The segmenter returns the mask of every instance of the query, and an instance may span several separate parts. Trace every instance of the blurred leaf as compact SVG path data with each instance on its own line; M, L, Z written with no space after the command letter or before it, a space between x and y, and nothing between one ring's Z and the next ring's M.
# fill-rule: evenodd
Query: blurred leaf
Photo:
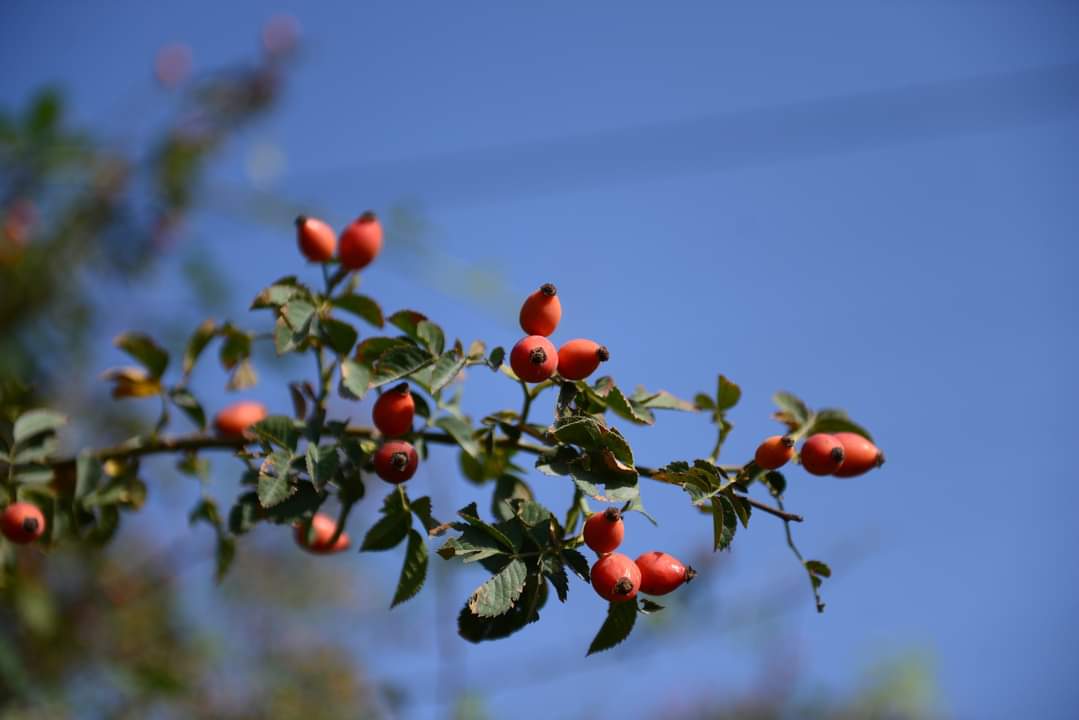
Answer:
M230 325L224 325L220 331L224 339L219 351L219 358L224 369L231 370L243 361L250 357L252 344L252 338L249 334Z
M355 315L372 325L379 328L384 327L384 318L380 306L372 298L357 294L344 294L331 300L332 305Z
M201 405L192 393L185 388L179 387L173 389L170 393L170 397L174 404L184 412L200 430L206 430L206 418L204 410Z
M308 473L316 489L321 490L332 480L338 469L339 463L339 458L336 445L320 445L308 444L305 455Z
M262 442L295 452L300 436L293 420L287 416L279 415L272 415L251 426L250 431Z
M154 379L160 378L166 369L169 361L168 353L162 348L149 336L141 333L129 332L115 338L114 345L142 364Z
M452 436L461 448L473 458L482 461L483 455L478 444L474 438L472 428L467 422L456 417L447 415L439 418L434 422L435 426L445 431Z
M717 410L722 411L728 410L735 406L739 401L742 393L740 387L729 380L726 376L721 374L718 379L716 401L715 406Z
M276 451L265 459L259 472L257 491L260 504L265 508L269 508L282 502L295 492L295 487L291 486L290 477L291 456L288 452Z
M530 488L523 480L512 475L502 475L497 480L492 498L492 515L500 520L511 520L515 515L514 509L508 501L515 499L534 500L534 496Z
M505 349L499 346L492 349L487 359L487 363L492 370L497 370L501 365L505 356Z
M786 413L800 426L805 424L810 419L810 413L804 402L789 392L780 391L773 395L773 401L781 410Z
M249 388L257 384L258 376L252 364L249 359L244 359L234 368L226 385L226 389L230 391L237 391Z
M152 377L141 368L112 368L103 374L104 379L113 383L112 396L117 399L126 397L137 398L153 396L160 394L162 387L160 381Z
M343 360L340 365L341 382L339 388L339 393L343 398L353 400L361 400L365 395L368 389L370 380L370 372L367 366L362 365L351 360Z
M637 613L637 604L633 600L623 602L613 602L609 604L606 619L589 647L587 655L591 655L611 648L619 644L629 636L635 624Z
M349 324L333 318L324 318L321 322L321 329L324 337L332 349L339 355L344 355L350 353L358 338L358 332Z
M873 438L865 428L851 420L844 411L836 409L822 409L815 414L811 428L807 431L806 435L822 433L851 432L862 436L872 442Z
M13 432L13 441L15 445L21 444L42 433L55 431L67 422L67 417L60 413L44 409L38 409L29 411L19 416L14 425Z
M260 292L253 301L250 309L276 308L284 306L291 299L298 294L310 297L310 291L293 276L288 276L278 280Z
M432 354L437 355L442 354L445 344L445 339L444 334L440 326L424 319L418 323L416 327L416 331L417 339L425 345Z
M804 563L806 568L811 574L826 578L831 578L831 571L829 566L821 561L813 560L809 560Z
M408 530L408 542L404 562L394 597L390 607L394 607L414 597L421 589L425 581L428 562L428 554L426 545L422 536L416 530Z

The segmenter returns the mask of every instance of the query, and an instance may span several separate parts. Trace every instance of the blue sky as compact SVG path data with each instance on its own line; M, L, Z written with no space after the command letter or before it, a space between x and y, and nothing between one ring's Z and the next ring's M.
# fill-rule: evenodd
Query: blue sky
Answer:
M0 24L0 86L5 107L19 104L44 81L64 86L81 121L124 140L141 136L160 117L149 65L161 44L189 42L197 69L253 57L259 24L275 11L291 12L303 26L303 56L276 114L241 138L214 171L214 188L244 188L246 161L258 147L274 147L286 163L272 190L341 223L367 208L408 207L426 220L425 255L393 244L363 283L388 308L424 309L452 335L510 346L516 339L514 303L544 281L557 283L566 313L556 339L591 335L612 348L609 370L622 385L660 386L685 397L712 388L720 370L744 389L726 458L741 461L776 425L768 419L772 391L792 389L814 406L840 406L871 428L889 458L883 471L846 482L791 472L788 505L808 518L796 531L803 551L833 562L825 615L817 616L778 525L762 515L738 538L720 579L699 583L695 633L647 632L592 666L579 658L603 615L602 603L578 583L567 608L549 608L543 623L502 644L454 647L464 681L482 690L482 674L525 656L573 659L576 674L494 694L488 701L494 716L529 717L537 692L574 708L597 682L619 682L644 716L658 698L655 688L739 688L753 681L756 659L774 649L794 655L808 685L847 689L879 657L913 648L934 656L943 707L956 717L1065 717L1079 700L1075 683L1079 570L1067 554L1079 538L1072 512L1079 504L1069 423L1076 401L1079 145L1076 141L1076 71L1024 102L1031 80L1006 73L1078 62L1079 11L1069 2L908 2L613 4L480 4L332 3L279 5L192 2L166 7L138 3L7 3ZM235 317L266 281L297 269L290 227L270 227L214 203L190 223L194 247L233 272ZM676 493L646 485L645 499L661 526L631 521L627 552L665 547L688 557L707 550L711 529ZM650 465L708 453L712 430L701 418L664 416L654 429L630 432L638 457ZM783 618L736 633L721 626L724 609L777 586L797 599ZM171 301L173 262L115 323L149 328ZM414 484L450 503L469 496L447 452L424 467ZM503 292L484 302L430 283L431 266L451 269L459 286L475 266L496 277ZM516 388L477 373L466 391L474 412L517 406ZM391 654L377 672L399 682L433 668L430 653ZM984 101L946 122L933 113L973 86ZM399 559L348 556L333 562L395 571ZM446 623L479 577L457 575ZM268 384L250 393L284 409L287 395ZM435 609L429 592L409 611L426 619ZM562 508L566 492L544 486L543 497ZM199 381L216 393L224 382L209 371ZM628 672L648 672L649 684L624 683ZM410 711L418 718L438 715L421 702Z

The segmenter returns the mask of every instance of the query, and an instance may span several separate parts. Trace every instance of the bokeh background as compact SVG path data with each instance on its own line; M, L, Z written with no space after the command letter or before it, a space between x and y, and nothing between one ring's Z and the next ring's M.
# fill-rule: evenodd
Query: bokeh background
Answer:
M187 331L208 315L258 327L246 306L272 278L300 271L290 220L301 209L341 225L371 207L387 221L387 249L362 283L387 309L418 308L462 340L512 345L519 299L546 280L557 283L566 313L555 339L594 336L613 350L607 370L625 387L639 383L690 398L724 372L744 389L723 458L741 463L774 424L770 393L789 388L814 406L841 406L872 430L889 457L885 469L851 481L789 473L788 506L808 519L795 529L802 550L832 564L821 616L777 522L760 514L726 554L711 556L709 519L693 514L679 490L644 484L645 500L660 526L630 518L627 553L662 547L697 564L703 575L617 649L585 660L584 653L605 605L579 582L565 607L550 603L541 622L502 642L471 646L454 635L455 612L482 575L433 560L434 573L418 599L388 612L401 552L312 558L297 552L284 528L264 527L243 538L233 574L213 584L213 534L186 521L201 488L164 459L146 468L151 497L106 550L26 552L29 574L0 628L0 717L593 717L600 708L623 717L1072 717L1079 702L1076 547L1079 488L1072 467L1079 254L1079 7L1074 2L945 0L939 2L422 4L404 3L39 3L11 0L0 9L0 109L5 117L4 196L3 374L7 389L70 411L77 423L67 442L115 442L156 415L154 403L113 404L98 374L123 359L108 341L125 328L152 332L178 350ZM706 455L713 430L702 418L678 414L629 435L643 463ZM436 449L413 482L444 515L485 492L460 479L453 451ZM286 380L311 374L309 367L258 355L259 385L239 393L287 413ZM476 414L518 405L517 387L477 369L467 380L465 408ZM228 401L222 371L205 362L193 384L213 410ZM87 186L124 199L123 212L67 211ZM242 466L216 457L209 491L227 504ZM535 475L540 498L561 509L569 489ZM377 499L352 515L354 537L374 517ZM168 144L178 137L202 140L195 160ZM333 414L363 418L369 410L335 400Z

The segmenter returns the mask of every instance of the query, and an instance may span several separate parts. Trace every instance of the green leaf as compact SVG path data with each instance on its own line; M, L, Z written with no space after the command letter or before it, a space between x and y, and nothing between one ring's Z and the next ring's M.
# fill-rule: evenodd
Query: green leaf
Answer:
M252 336L247 333L229 325L224 325L220 331L224 339L219 351L219 358L222 365L226 370L231 370L250 357L252 344Z
M697 393L694 399L694 403L698 410L715 410L715 402L711 397L703 393Z
M229 530L234 534L242 534L247 532L255 526L259 520L261 514L257 494L253 493L246 493L238 498L230 511L228 521Z
M565 603L568 596L569 582L562 560L558 556L544 555L542 566L544 576L549 580L554 587L558 598L560 602Z
M39 409L29 411L18 417L13 427L13 439L14 445L19 445L42 433L55 431L67 422L66 416L50 410Z
M236 391L246 389L257 384L258 378L257 374L250 360L245 358L234 368L226 385L226 389L230 391Z
M261 441L271 445L287 449L293 453L296 449L300 435L293 420L287 416L277 415L272 415L251 426L250 431Z
M805 566L808 572L814 575L826 578L831 578L831 571L829 566L821 561L813 560L809 560L805 562Z
M416 311L406 309L395 312L387 318L387 322L403 331L406 335L414 340L420 341L418 328L420 323L427 320L426 315Z
M411 516L406 512L396 512L382 516L370 529L367 533L360 548L361 551L377 551L386 550L394 547L404 540L410 529L411 523Z
M40 485L51 482L54 476L54 472L50 467L42 465L24 465L16 468L14 474L15 480L17 484L31 485Z
M184 353L182 370L185 377L191 373L199 357L216 333L216 323L211 319L207 319L197 327L189 339Z
M733 503L727 495L718 495L712 499L713 520L714 528L714 551L728 549L737 530L738 522Z
M721 374L718 379L716 401L715 406L718 411L725 411L730 409L736 405L739 401L742 393L740 387Z
M280 279L260 292L252 302L250 309L276 308L284 305L293 297L298 294L309 294L309 290L299 282L295 276L289 276Z
M590 567L586 558L577 550L570 548L565 548L560 553L562 558L572 571L586 583L590 582Z
M815 414L811 428L806 432L806 436L819 433L851 432L862 436L872 442L872 436L865 428L851 420L844 411L836 409L822 409Z
M349 324L334 318L323 318L320 324L323 337L333 351L340 355L348 354L352 349L359 336L355 328Z
M301 297L294 297L281 309L281 315L295 334L307 334L312 322L316 315L317 309L313 303Z
M440 392L443 388L454 380L466 364L466 357L452 349L444 354L425 372L429 373L428 377L424 378L427 389L433 394Z
M318 491L311 483L301 481L294 485L292 493L283 501L269 508L265 509L264 513L267 519L276 524L292 524L299 520L306 519L315 513L324 501L327 493Z
M379 356L373 366L373 372L371 381L372 387L377 387L404 377L433 363L436 359L420 348L410 345L404 345L391 348Z
M796 422L798 426L804 425L810 419L810 411L801 399L788 392L781 391L773 394L773 401L782 411L790 416L792 420Z
M278 451L273 453L265 459L259 472L257 488L258 497L262 507L269 508L282 502L295 492L295 488L290 481L290 475L291 455L286 452Z
M432 505L430 497L424 496L410 501L409 506L411 511L421 522L427 531L429 532L439 527L441 523L433 517L432 509Z
M473 430L469 423L455 416L447 415L436 419L434 425L450 434L462 449L473 458L482 461L483 454L478 443L473 436Z
M492 349L487 359L487 363L490 368L497 371L502 364L505 357L505 350L502 346L497 346Z
M200 430L206 430L206 418L204 410L199 402L195 397L188 389L181 387L177 387L170 391L169 395L173 403L184 412Z
M771 495L778 498L782 496L786 489L787 483L783 474L777 471L770 471L761 476L761 482L768 488Z
M321 490L332 480L339 467L339 458L336 445L326 445L320 446L308 444L305 454L308 474L316 488Z
M497 556L504 555L506 551L504 544L476 527L465 525L461 529L461 535L457 537L448 539L437 551L439 555L445 559L457 558L466 563L482 561Z
M339 388L339 393L344 399L357 400L362 399L368 390L370 379L370 371L368 367L350 360L343 360L340 365L341 382Z
M422 587L425 581L428 562L428 553L423 537L416 530L408 530L408 542L404 562L395 594L391 606L394 607L414 597Z
M76 477L75 498L81 500L96 490L104 477L102 462L87 452L79 453L76 463Z
M235 539L222 533L217 537L215 556L215 582L221 583L232 564L236 553L236 544Z
M162 348L149 336L141 333L129 332L115 338L114 345L139 362L150 374L155 379L161 378L168 365L169 359L168 353Z
M469 525L476 529L481 531L498 542L505 548L512 551L519 548L519 544L515 542L502 531L493 525L487 523L479 518L476 503L473 502L458 511L458 516L465 520Z
M416 338L425 345L432 354L436 355L440 355L443 351L445 344L445 339L443 331L438 325L426 320L422 320L417 324L416 331Z
M528 576L521 600L507 612L493 618L481 618L474 614L466 603L458 616L458 632L463 639L473 643L494 640L507 637L539 619L538 610L544 606L548 595L546 583L536 573Z
M639 598L639 613L647 615L663 610L665 607L647 598Z
M374 326L380 328L384 327L384 319L382 310L375 300L369 297L357 294L345 294L332 299L332 305L357 316Z
M478 617L494 617L502 614L511 609L523 591L528 572L525 562L514 558L504 568L475 590L468 602L469 609Z
M637 603L632 601L614 602L609 604L606 619L589 647L587 655L591 655L611 648L619 644L629 636L635 624L637 613Z
M681 486L689 494L694 504L699 506L704 504L729 485L720 468L707 460L697 459L691 467L686 461L675 461L655 472L654 477L660 481Z
M638 402L631 402L618 387L612 384L604 399L608 408L621 417L635 423L645 425L652 425L655 421L654 415L644 406ZM591 390L584 383L585 390Z
M748 528L748 526L752 511L752 507L747 498L741 496L733 495L732 500L735 511L744 528Z
M649 394L644 388L638 387L630 400L645 408L651 409L672 410L688 412L695 412L699 409L695 404L679 398L664 390Z
M500 520L509 520L515 517L515 511L509 501L516 499L527 500L535 500L531 489L522 479L507 474L499 477L496 482L492 500L492 515Z

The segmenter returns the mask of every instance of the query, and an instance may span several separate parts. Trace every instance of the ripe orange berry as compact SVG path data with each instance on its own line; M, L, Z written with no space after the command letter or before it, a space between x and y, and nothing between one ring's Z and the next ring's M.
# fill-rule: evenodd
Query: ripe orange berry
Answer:
M512 349L510 355L510 365L517 376L526 382L538 383L550 378L556 370L558 365L558 355L552 343L545 337L537 335L531 335L519 341Z
M776 435L768 438L761 443L755 453L755 461L758 466L767 470L775 470L786 464L794 455L794 442L787 436Z
M313 262L325 262L331 259L335 253L337 242L336 235L331 226L321 220L300 215L296 218L295 223L297 230L297 240L301 253L309 260Z
M414 400L407 383L401 383L379 396L374 405L372 415L374 424L381 433L388 437L395 437L404 435L411 431L415 408Z
M841 466L833 474L837 477L853 477L863 474L869 470L882 465L884 461L883 453L868 439L855 433L847 432L838 432L833 434L843 447L845 458Z
M35 541L43 535L46 529L46 522L43 514L37 506L27 502L16 502L6 507L0 519L0 532L10 541L17 544L25 544Z
M309 534L301 521L296 523L294 537L298 545L308 551L317 554L329 554L343 551L349 548L350 540L347 533L343 531L334 544L330 546L329 542L336 529L336 521L331 517L323 513L317 513L311 521Z
M641 574L640 592L651 595L664 595L671 592L683 584L689 582L696 576L696 571L685 565L672 555L658 551L650 551L639 556L635 562Z
M808 438L802 446L801 457L803 467L810 473L816 475L830 475L837 471L844 462L845 454L843 446L835 437L829 434L819 433Z
M381 225L373 212L366 212L345 228L341 233L338 250L341 265L350 270L360 270L372 262L380 252L382 245L383 233Z
M574 339L565 343L558 351L558 371L565 378L571 380L582 380L591 375L599 366L601 362L606 362L610 356L608 349L591 340L585 339Z
M414 448L410 443L403 441L390 441L383 444L376 452L373 459L373 463L378 476L384 480L393 484L400 484L410 479L414 474L418 465L418 456Z
M601 555L612 552L621 544L624 536L624 524L619 509L610 506L604 511L591 515L584 524L583 534L585 543L594 551Z
M603 598L611 602L621 602L631 600L636 596L641 584L641 571L633 561L625 555L618 553L612 553L601 557L592 567L590 575L592 584L597 593Z
M520 311L520 323L523 330L530 335L549 336L554 332L561 318L562 310L555 286L547 282L525 299Z
M217 414L214 421L215 426L219 434L229 437L242 437L249 427L267 417L267 411L264 405L255 401L240 401L226 407Z

